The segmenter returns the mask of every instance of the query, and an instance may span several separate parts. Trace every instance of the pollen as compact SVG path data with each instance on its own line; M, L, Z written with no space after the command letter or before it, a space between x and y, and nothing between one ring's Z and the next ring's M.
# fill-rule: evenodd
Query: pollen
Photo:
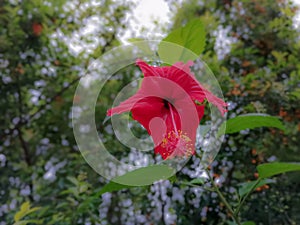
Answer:
M188 137L186 133L184 133L180 130L176 130L178 131L172 131L168 133L161 143L161 147L165 149L164 155L169 155L165 158L170 159L176 157L187 157L191 156L194 152L194 147L192 143L192 140Z

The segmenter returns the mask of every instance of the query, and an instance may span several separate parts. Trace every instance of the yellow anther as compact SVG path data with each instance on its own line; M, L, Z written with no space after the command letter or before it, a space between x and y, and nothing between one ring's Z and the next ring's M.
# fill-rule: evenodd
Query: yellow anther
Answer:
M194 147L191 140L186 133L184 133L180 130L175 131L171 130L162 141L161 143L161 147L166 149L167 154L169 155L168 158L172 158L178 156L184 157L188 157L192 155L194 150Z

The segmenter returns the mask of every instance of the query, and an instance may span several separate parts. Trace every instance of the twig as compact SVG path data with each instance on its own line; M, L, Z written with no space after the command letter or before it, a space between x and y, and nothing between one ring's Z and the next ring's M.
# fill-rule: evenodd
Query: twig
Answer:
M28 167L31 167L32 163L29 149L27 144L23 137L21 130L22 129L17 128L18 133L18 137L22 148L23 149L25 161ZM18 100L18 109L20 120L20 122L23 122L23 103L22 92L18 75L16 76L17 80L17 84ZM32 195L33 188L33 184L31 180L29 182L30 193L29 198L32 202L33 200L33 193Z
M260 177L253 185L248 193L243 197L241 201L238 205L234 213L235 216L238 216L239 212L240 212L241 208L245 201L253 191L257 185L261 180Z
M210 175L208 170L206 170L208 176L210 180L212 185L213 185L214 189L218 195L221 200L222 201L229 212L234 221L239 225L241 225L241 224L238 218L234 212L234 211L228 202L225 198L223 194L220 191L218 187L215 183L213 179Z

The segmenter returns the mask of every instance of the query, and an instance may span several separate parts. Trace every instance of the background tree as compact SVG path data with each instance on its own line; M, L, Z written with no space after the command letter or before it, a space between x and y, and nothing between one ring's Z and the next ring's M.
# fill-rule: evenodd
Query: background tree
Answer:
M71 109L75 88L79 80L84 74L90 59L97 57L118 43L117 36L121 34L125 26L125 14L130 9L128 1L75 1L0 1L0 32L1 96L0 105L1 115L0 122L1 160L0 196L1 202L0 221L5 224L12 224L14 214L22 203L28 201L34 206L43 207L36 212L42 224L83 224L100 220L98 209L101 200L96 197L92 198L99 183L98 175L90 169L81 156L76 146L71 125ZM97 48L93 47L98 43Z
M35 0L31 1L0 1L0 95L0 164L1 168L0 187L0 224L10 224L14 221L33 218L36 223L47 224L230 224L230 216L216 194L205 191L211 188L210 184L199 185L188 183L192 179L204 175L197 171L200 160L195 157L172 179L156 183L147 187L127 189L104 194L103 185L108 182L89 167L82 157L76 145L71 125L71 114L72 101L80 101L80 97L74 95L76 85L92 61L119 43L118 38L126 28L126 14L134 6L128 1L46 1ZM174 29L196 17L202 20L207 32L207 44L202 57L216 75L230 105L229 118L240 114L261 112L282 117L287 129L285 134L274 129L265 128L226 137L226 142L210 169L212 175L233 205L238 201L236 193L241 182L258 178L254 167L259 163L276 160L281 161L299 161L299 62L299 35L291 20L298 9L288 1L194 1L187 1L179 8L177 1L169 0L171 9L178 11L174 19ZM259 224L295 224L299 223L299 178L292 174L274 178L275 183L258 188L242 212L242 221L251 220ZM118 72L106 85L96 106L96 121L103 121L107 109L111 107L116 93L134 78L142 75L134 65ZM104 124L97 124L97 129L104 138L106 147L116 156L126 160L140 154L137 150L125 148L121 143L116 142L109 122ZM134 132L138 137L147 134L139 127L134 125Z
M293 19L298 9L291 1L262 1L250 0L248 1L211 1L207 2L191 1L185 2L175 18L174 27L178 26L189 18L199 17L204 20L209 34L208 44L203 58L209 65L217 77L230 104L229 118L244 113L264 113L281 117L286 127L285 133L271 129L271 132L265 132L269 129L262 129L255 132L244 132L238 135L228 137L226 143L217 158L213 169L224 178L224 190L228 190L228 195L232 196L232 187L243 180L257 178L255 171L255 166L263 162L277 161L299 161L299 64L297 60L299 56L299 32L293 24ZM264 224L296 224L299 218L296 212L299 208L299 195L297 191L300 181L295 175L277 177L275 185L259 188L256 195L252 195L252 200L245 209L243 217ZM230 167L229 172L223 173L226 167Z

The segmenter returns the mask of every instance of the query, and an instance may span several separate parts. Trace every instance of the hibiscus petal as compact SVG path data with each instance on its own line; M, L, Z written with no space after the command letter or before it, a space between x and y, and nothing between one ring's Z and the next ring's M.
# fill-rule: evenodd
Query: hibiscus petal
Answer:
M193 99L198 101L201 103L205 100L203 99L207 99L207 101L211 103L217 107L222 115L223 117L225 113L226 112L228 111L227 108L228 105L220 98L214 95L200 84L201 83L198 83L198 87L191 90L190 94Z
M148 65L147 63L139 59L137 60L136 61L136 66L137 64L142 71L144 75L144 77L155 76L159 77L159 76L163 75L160 73L162 72L160 68L161 67L156 67Z
M179 62L178 62L174 64L170 67L169 68L173 70L177 70L178 72L182 74L182 73L187 74L193 77L194 79L194 75L191 71L190 67L194 64L193 61L188 61L187 63Z
M219 98L214 95L200 84L196 79L193 73L191 72L190 67L190 66L194 64L190 60L189 62L185 64L180 62L174 64L173 66L169 67L168 72L166 70L166 73L173 75L169 77L171 79L182 86L183 89L186 90L193 99L202 102L206 99L217 107L223 116L226 111L227 113L227 105L223 100Z
M157 97L146 97L141 100L135 104L131 110L133 119L136 120L143 125L146 130L147 130L150 135L151 133L149 128L149 124L152 119L156 117L162 118L163 116L163 109L164 105L162 99L161 99Z
M120 103L120 105L108 110L107 113L108 116L111 116L115 114L119 114L130 111L136 103L146 97L139 92L137 93L128 99Z

